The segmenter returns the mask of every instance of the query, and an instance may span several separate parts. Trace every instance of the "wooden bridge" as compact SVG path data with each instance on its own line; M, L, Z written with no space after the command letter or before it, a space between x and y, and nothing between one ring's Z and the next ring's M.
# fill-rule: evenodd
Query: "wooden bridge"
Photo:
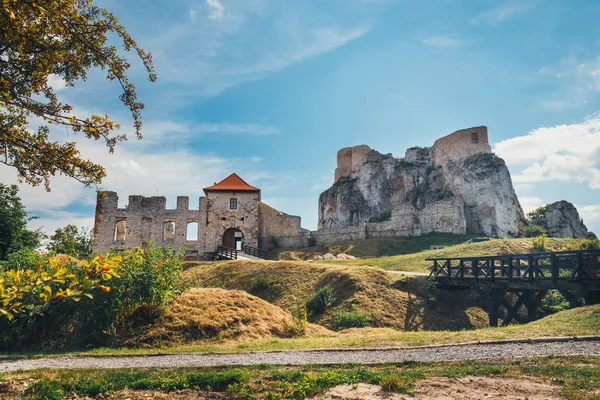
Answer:
M508 325L513 319L521 323L536 320L539 303L549 290L558 290L573 307L588 304L600 303L600 250L584 250L507 255L452 258L432 258L426 260L434 262L429 277L436 280L439 288L451 290L476 289L486 301L488 310L490 326L498 326L500 306L506 308L506 316L502 322L502 326ZM526 319L519 311L524 305L526 309Z

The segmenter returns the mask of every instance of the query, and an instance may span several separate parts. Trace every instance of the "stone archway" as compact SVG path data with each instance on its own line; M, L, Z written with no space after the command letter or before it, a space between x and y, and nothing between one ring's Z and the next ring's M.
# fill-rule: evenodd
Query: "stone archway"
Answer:
M241 230L236 228L228 228L223 235L223 246L239 250L243 250L242 245L243 238L243 234Z

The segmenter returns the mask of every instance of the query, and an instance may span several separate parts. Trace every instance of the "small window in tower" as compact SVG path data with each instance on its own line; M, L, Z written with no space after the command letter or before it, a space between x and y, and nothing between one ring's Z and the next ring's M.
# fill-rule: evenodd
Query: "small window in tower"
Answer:
M237 198L230 198L230 207L228 207L232 210L238 209L237 208Z
M473 132L471 135L471 139L473 144L477 144L479 141L478 134L477 132Z

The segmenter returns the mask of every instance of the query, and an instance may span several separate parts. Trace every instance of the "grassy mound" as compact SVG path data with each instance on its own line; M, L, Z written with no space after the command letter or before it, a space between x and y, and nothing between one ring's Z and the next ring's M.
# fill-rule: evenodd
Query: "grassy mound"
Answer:
M437 250L428 250L415 253L394 256L375 258L333 261L327 261L327 263L335 264L372 266L390 270L421 272L428 272L432 262L424 260L427 258L440 258L463 257L491 255L511 254L528 253L534 251L531 238L520 238L518 239L493 239L488 241L475 243L465 243L452 246ZM547 251L556 251L567 248L572 248L581 241L576 239L558 238L547 238Z
M471 292L453 293L428 288L424 277L410 278L398 275L392 275L378 268L338 266L297 261L232 261L208 263L188 263L188 269L183 273L184 286L189 287L215 287L233 290L244 290L290 312L296 310L314 296L320 288L331 286L335 300L331 306L317 315L309 315L309 321L336 330L340 315L351 318L348 313L355 310L368 314L368 326L385 327L409 331L428 329L443 329L447 330L470 329L486 326L487 317L477 300L477 296Z
M281 309L261 299L239 290L207 289L196 288L188 291L178 297L163 316L154 324L127 344L134 344L171 345L175 343L191 342L206 339L262 339L272 337L291 337L304 334L302 327L292 316ZM326 329L316 325L308 324L306 328L306 334L312 335L329 333Z

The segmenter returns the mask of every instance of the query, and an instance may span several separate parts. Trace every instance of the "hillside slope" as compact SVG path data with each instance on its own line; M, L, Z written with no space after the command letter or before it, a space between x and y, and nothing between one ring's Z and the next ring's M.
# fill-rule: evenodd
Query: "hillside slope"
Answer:
M362 311L370 312L370 325L376 327L388 327L404 331L445 329L449 330L470 329L486 326L487 316L479 303L476 295L470 292L456 293L441 291L431 292L423 277L410 278L392 275L378 268L337 266L297 261L265 261L261 262L243 261L190 263L183 275L185 287L212 287L247 291L291 313L301 307L322 287L330 285L333 289L336 300L333 306L320 315L309 316L309 321L333 329L332 316L337 311L350 311L353 306Z
M437 250L427 250L415 253L384 257L347 260L324 261L327 263L336 264L341 264L349 266L371 266L389 270L421 272L428 272L432 262L426 261L427 258L444 258L478 256L493 255L528 253L534 250L531 238L520 238L518 239L494 239L487 241L475 243L466 243L454 245ZM576 239L558 238L547 238L547 249L550 251L556 251L567 248L572 248L580 241Z

